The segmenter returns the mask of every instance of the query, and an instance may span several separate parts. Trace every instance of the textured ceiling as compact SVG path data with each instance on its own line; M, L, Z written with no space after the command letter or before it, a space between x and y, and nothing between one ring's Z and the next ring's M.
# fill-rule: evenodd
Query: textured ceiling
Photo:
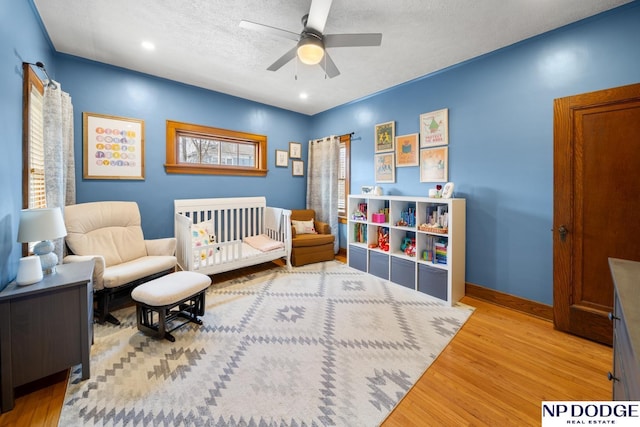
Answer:
M327 50L342 74L332 79L326 79L321 66L308 66L293 60L276 72L265 69L295 45L295 41L263 34L239 27L240 20L252 21L298 33L302 30L301 17L309 11L311 0L91 0L33 0L56 51L209 89L306 114L314 114L408 81L629 2L622 0L333 0L325 28L325 34L342 33L379 32L383 34L381 47L334 48ZM152 41L156 47L153 52L140 48L143 41ZM301 92L308 94L308 99L300 99Z

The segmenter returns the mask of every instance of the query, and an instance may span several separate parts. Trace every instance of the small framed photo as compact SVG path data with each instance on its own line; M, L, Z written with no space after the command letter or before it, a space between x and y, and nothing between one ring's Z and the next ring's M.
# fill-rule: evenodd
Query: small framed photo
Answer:
M396 137L396 167L419 166L419 155L418 142L419 134L417 133L399 136Z
M288 167L288 152L285 150L280 150L276 149L275 152L275 166L278 167Z
M437 147L435 148L422 149L420 152L420 182L448 182L448 147Z
M395 133L395 124L394 120L389 122L375 125L375 153L386 152L394 150Z
M448 199L453 197L454 186L455 186L453 182L449 182L444 185L444 187L442 191L442 198Z
M300 143L294 142L290 142L289 145L289 157L292 159L300 159L302 156L302 144Z
M295 176L304 176L304 162L301 160L293 160L292 163L292 175Z
M395 169L394 152L389 153L383 153L375 155L375 183L395 183Z
M145 180L144 153L144 121L139 119L83 112L83 179L107 179L140 180Z
M423 148L435 146L446 145L449 143L448 136L448 109L443 109L426 113L420 115L420 148Z

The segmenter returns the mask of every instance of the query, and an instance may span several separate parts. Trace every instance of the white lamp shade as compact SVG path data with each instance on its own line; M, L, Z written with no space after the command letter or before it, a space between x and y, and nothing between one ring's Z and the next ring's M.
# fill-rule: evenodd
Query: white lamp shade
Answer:
M20 212L20 220L17 239L18 242L36 242L44 240L50 240L65 237L67 233L62 214L61 208L39 208L35 209L25 209Z

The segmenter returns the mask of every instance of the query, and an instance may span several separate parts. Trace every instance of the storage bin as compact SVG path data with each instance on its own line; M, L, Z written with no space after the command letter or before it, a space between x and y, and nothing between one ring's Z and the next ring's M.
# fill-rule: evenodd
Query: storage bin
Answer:
M389 255L387 254L373 251L369 251L369 273L381 278L388 280L389 278Z
M396 257L391 257L391 281L411 289L415 289L415 267L416 263L413 261L400 258Z
M367 270L367 250L353 245L349 246L348 262L349 266L364 272L368 271Z
M448 301L448 291L447 287L448 277L448 272L445 270L428 266L423 264L419 264L418 269L418 289L419 291L443 300Z
M372 222L377 223L385 223L386 221L386 219L385 214L381 213L373 213L372 216Z

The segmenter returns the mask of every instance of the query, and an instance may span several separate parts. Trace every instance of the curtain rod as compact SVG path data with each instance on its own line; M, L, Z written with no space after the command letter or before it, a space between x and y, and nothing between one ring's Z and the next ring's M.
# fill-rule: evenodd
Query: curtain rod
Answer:
M27 64L34 65L43 71L48 80L47 85L47 87L49 87L53 89L57 89L57 85L54 82L50 77L45 67L44 63L43 63L39 61L35 63L29 63Z

